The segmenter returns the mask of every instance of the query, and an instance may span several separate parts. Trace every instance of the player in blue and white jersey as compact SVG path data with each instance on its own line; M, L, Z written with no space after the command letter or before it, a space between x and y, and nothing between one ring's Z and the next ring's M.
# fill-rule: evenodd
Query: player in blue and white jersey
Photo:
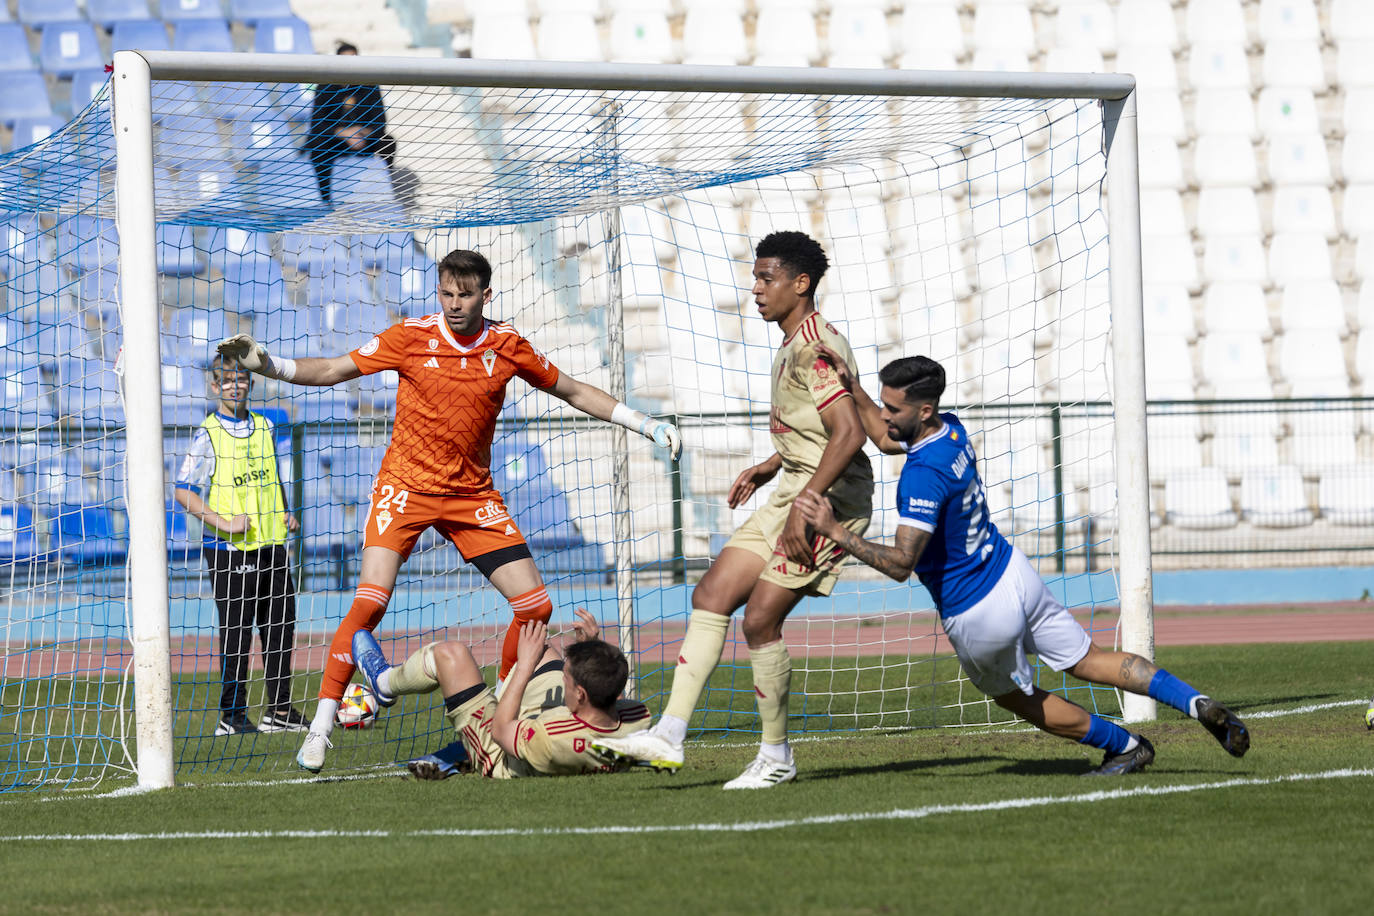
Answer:
M882 452L908 455L898 486L899 525L893 547L862 539L837 523L827 500L808 490L797 497L797 504L818 535L825 536L863 562L901 582L915 572L934 600L943 626L970 681L1001 706L1047 732L1102 749L1106 757L1092 774L1123 774L1142 770L1154 760L1154 749L1148 740L1034 685L1028 652L1050 667L1084 680L1150 696L1198 719L1229 753L1240 758L1250 746L1247 726L1227 708L1137 654L1100 649L1047 588L1024 554L1002 536L989 518L974 450L958 417L937 409L945 387L945 372L938 362L921 356L898 359L881 369L881 408L855 383L851 370L838 355L818 348L818 352L835 366L842 384L851 392L868 436Z

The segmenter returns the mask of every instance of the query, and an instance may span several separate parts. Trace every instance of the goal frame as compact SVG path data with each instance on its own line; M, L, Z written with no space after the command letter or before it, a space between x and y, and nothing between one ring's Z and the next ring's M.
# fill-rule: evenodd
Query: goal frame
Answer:
M174 786L168 576L166 567L158 289L153 164L152 80L168 79L251 83L264 81L497 88L574 89L981 98L1096 99L1102 103L1106 173L1116 482L1118 499L1117 561L1121 648L1152 660L1154 654L1140 230L1136 82L1130 74L1023 73L742 67L214 53L118 51L113 60L113 118L116 143L116 219L125 335L122 370L125 401L140 408L127 411L128 462L129 568L138 786L149 789ZM618 550L615 565L622 624L633 623L628 558ZM1153 699L1122 694L1122 711L1127 722L1155 718ZM615 511L628 511L628 490L616 487ZM620 627L625 639L633 640L633 626ZM624 383L623 364L612 376Z

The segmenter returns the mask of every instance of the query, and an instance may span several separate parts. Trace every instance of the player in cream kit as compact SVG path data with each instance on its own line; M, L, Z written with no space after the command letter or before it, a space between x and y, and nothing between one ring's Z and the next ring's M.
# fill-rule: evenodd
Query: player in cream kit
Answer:
M764 789L795 778L797 770L786 735L791 663L782 635L783 622L805 595L829 595L847 553L828 537L812 537L793 500L807 488L828 494L845 529L859 535L866 530L872 512L873 473L863 449L864 433L850 395L831 366L816 355L821 344L853 357L846 339L816 311L815 291L829 264L819 243L800 232L775 232L764 238L756 248L753 293L763 319L778 325L785 337L772 363L770 429L775 455L741 472L727 494L730 508L738 507L781 472L775 491L732 536L692 591L692 612L677 661L670 696L662 716L652 729L624 738L597 739L594 746L609 759L670 771L682 767L687 723L723 652L731 614L745 607L742 629L748 645L763 738L757 756L741 775L725 784L724 789Z
M820 354L833 364L845 387L852 392L868 436L882 452L908 455L897 488L898 525L894 547L863 539L838 522L826 497L806 491L796 500L808 522L858 559L898 581L906 581L914 571L933 599L944 629L969 680L997 704L1047 732L1104 750L1104 761L1091 774L1118 775L1142 770L1155 759L1149 740L1035 685L1027 653L1034 653L1051 668L1087 681L1151 696L1199 720L1228 752L1239 758L1249 749L1248 728L1229 709L1137 654L1099 649L1068 611L1054 598L1024 554L1002 536L990 519L974 448L956 415L938 411L946 382L944 368L923 355L895 360L881 369L881 409L854 381L848 358L839 351L823 347Z

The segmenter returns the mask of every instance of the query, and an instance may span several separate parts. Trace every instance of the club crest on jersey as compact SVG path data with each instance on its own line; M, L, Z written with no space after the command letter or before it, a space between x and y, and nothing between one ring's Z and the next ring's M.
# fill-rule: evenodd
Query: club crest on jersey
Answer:
M586 741L584 738L575 738L573 741L573 746L574 752L580 754L585 751Z
M379 534L385 533L394 518L387 509L383 509L375 515L377 529Z
M496 355L493 350L488 349L482 353L481 359L484 366L489 377L493 374L493 371L496 360Z
M428 348L431 350L436 350L438 347L438 343L437 339L430 338L428 342Z
M379 337L375 336L362 346L359 351L363 356L370 356L376 352L380 345Z

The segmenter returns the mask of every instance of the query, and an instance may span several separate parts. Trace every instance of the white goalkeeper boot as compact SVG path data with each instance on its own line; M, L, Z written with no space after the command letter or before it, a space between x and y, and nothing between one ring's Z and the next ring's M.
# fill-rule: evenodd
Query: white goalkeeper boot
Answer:
M781 761L761 751L740 776L724 784L723 788L727 790L742 789L765 789L795 779L797 772L794 760L789 754L787 761Z
M651 728L623 737L591 740L590 746L595 754L609 763L620 766L640 766L650 768L658 772L675 772L682 767L684 760L683 743L673 741Z
M332 744L326 735L316 731L310 731L301 746L296 757L296 762L299 767L312 773L319 773L323 766L327 750L332 748Z

